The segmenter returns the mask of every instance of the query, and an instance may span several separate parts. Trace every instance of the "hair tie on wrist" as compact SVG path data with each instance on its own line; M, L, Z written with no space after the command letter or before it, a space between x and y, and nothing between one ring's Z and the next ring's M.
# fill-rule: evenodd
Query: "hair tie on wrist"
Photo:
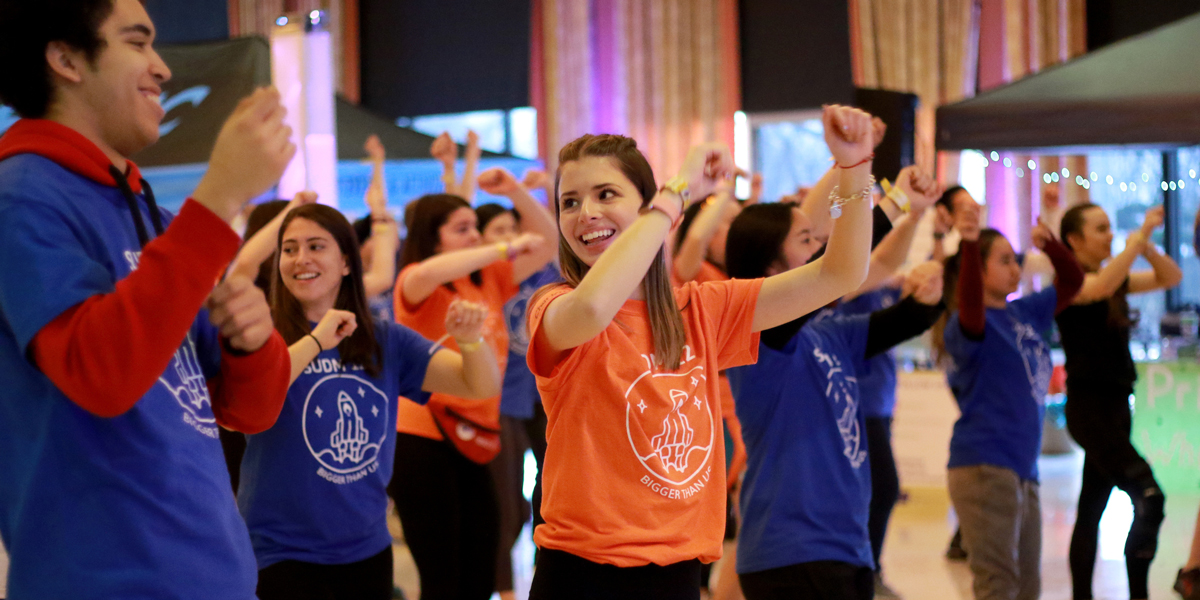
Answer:
M313 339L314 343L316 343L319 349L319 353L324 351L325 350L319 340L311 333L310 333L306 336Z
M839 168L845 169L849 169L857 167L872 161L875 157L875 154L873 152L861 161L852 165L848 166L843 166L837 163L835 158L835 165Z

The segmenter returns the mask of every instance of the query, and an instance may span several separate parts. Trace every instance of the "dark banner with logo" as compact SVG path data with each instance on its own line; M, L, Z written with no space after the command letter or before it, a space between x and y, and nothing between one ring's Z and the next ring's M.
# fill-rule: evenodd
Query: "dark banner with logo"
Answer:
M158 51L172 72L172 79L163 85L162 105L166 112L160 127L160 140L131 158L138 164L146 167L207 162L221 126L242 99L256 88L271 84L270 49L267 40L261 37L245 37L227 41L160 47Z

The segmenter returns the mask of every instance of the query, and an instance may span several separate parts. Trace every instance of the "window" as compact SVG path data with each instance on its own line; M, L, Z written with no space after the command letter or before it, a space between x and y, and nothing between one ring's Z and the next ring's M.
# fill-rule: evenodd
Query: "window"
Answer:
M537 123L537 111L529 106L510 110L492 110L398 118L397 125L435 136L447 131L456 142L465 143L468 130L474 130L480 137L480 145L483 150L498 153L507 153L521 158L536 159L538 154Z
M763 174L763 200L776 201L784 196L796 193L797 189L815 184L830 167L831 156L825 142L820 110L778 115L750 115L750 127L753 137L751 162L754 170Z
M1200 306L1200 262L1196 254L1194 239L1197 214L1200 210L1200 146L1180 149L1176 151L1177 168L1174 181L1167 182L1168 188L1176 193L1177 202L1174 212L1173 225L1179 248L1178 258L1184 277L1178 293L1179 302L1184 305Z

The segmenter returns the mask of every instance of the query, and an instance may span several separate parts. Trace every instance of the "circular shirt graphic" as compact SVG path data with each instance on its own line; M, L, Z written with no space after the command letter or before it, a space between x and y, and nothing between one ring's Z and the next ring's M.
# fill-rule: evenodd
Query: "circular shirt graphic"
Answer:
M201 369L192 335L189 333L174 355L167 368L159 379L178 403L182 407L199 423L210 424L215 422L215 416L211 408L211 399L207 385L207 381Z
M353 374L340 373L323 377L311 388L305 400L302 425L305 442L312 455L320 464L333 473L349 474L373 464L377 459L390 431L396 425L390 418L388 397L368 381Z
M698 366L684 373L654 373L648 369L626 391L626 423L628 438L639 461L658 480L676 486L688 485L708 464L714 448L715 430L713 417L706 395L704 368Z

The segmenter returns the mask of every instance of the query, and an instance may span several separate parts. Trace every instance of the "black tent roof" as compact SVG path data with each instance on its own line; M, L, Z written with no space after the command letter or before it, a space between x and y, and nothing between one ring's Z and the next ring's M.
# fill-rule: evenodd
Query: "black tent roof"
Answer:
M1107 145L1137 145L1154 146L1200 144L1200 13L1094 52L969 99L938 108L936 142L939 150L989 149L1028 149Z
M430 159L430 146L435 138L414 130L397 126L393 121L378 115L361 106L355 105L339 95L336 99L335 110L339 160L353 160L366 158L363 146L368 136L372 134L378 135L387 152L388 160L421 159ZM510 155L483 151L483 157L511 157ZM459 153L461 157L463 149L460 143Z

